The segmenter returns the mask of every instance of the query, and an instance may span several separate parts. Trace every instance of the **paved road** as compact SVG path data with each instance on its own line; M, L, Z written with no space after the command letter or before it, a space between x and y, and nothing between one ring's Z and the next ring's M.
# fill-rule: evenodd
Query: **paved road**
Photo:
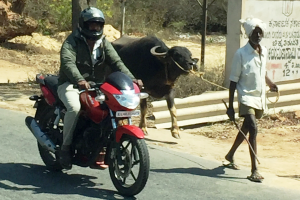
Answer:
M25 125L24 120L26 114L0 109L0 200L38 200L42 199L49 200L54 199L66 200L109 199L128 199L157 200L182 200L187 199L191 200L198 199L204 200L209 199L217 200L218 199L246 199L281 200L300 199L300 190L289 190L282 188L271 187L263 183L261 184L253 183L245 179L249 172L242 170L236 171L222 168L219 163L194 156L173 151L153 145L148 145L151 158L151 168L149 180L145 188L141 193L134 197L128 198L118 195L109 177L108 170L100 171L87 168L73 167L72 171L65 171L61 173L52 173L46 170L39 156L35 139Z

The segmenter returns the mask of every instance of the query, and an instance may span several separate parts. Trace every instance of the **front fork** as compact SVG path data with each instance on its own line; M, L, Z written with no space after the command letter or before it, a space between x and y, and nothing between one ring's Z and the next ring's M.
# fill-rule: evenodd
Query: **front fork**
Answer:
M111 142L111 147L108 148L107 155L110 155L110 159L118 158L118 163L122 162L121 151L120 147L121 143L120 144L121 139L124 134L134 137L139 138L137 139L142 139L144 138L144 134L142 130L138 127L134 125L132 125L132 119L127 117L128 123L127 125L119 125L118 127L118 122L117 122L113 112L110 110L111 121L114 133L113 134L114 138L112 138L113 140L112 144Z
M109 109L110 113L111 121L113 129L116 129L118 127L116 119L112 111L112 110ZM131 118L127 118L128 122L128 125L132 125L132 119Z
M138 127L134 125L132 125L132 121L130 117L127 118L128 122L128 124L124 125L118 125L118 122L117 122L113 112L110 110L109 109L110 113L113 130L115 130L115 140L118 144L119 143L124 133L125 134L141 139L145 138L144 137L144 134L142 130Z

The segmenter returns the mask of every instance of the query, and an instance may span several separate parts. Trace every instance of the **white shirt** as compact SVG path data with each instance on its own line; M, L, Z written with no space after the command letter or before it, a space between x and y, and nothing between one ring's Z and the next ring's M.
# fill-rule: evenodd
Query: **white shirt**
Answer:
M91 54L91 56L92 64L95 65L95 64L98 60L96 59L100 57L101 53L98 47L100 46L102 42L102 38L101 38L97 40L94 45L93 50ZM81 36L85 41L87 45L88 45L88 44L85 37L83 36Z
M266 99L265 95L266 91L266 83L265 81L266 69L267 49L262 46L262 50L261 59L257 51L253 49L249 42L244 46L237 50L233 58L233 61L231 69L230 80L237 83L238 101L243 104L254 108L262 110L266 110Z
M98 47L100 46L102 42L102 38L98 39L100 40L97 40L95 44L93 49L92 54L91 56L93 65L96 65L94 64L98 61L97 58L99 58L101 53Z

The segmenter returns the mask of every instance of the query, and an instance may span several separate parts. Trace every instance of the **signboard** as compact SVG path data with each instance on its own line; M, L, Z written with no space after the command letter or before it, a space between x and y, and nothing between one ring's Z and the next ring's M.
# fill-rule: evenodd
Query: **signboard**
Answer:
M267 70L268 77L274 82L300 79L300 16L298 11L300 10L300 1L284 0L282 1L245 1L244 7L243 18L252 17L258 18L264 21L267 25L267 30L260 44L264 46L268 49ZM247 36L243 33L241 40L241 45L244 46L248 41Z

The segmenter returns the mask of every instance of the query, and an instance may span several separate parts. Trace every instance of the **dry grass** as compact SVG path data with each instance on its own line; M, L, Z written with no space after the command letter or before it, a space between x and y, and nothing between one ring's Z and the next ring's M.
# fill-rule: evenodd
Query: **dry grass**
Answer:
M221 88L206 82L202 80L198 77L192 74L189 75L185 76L181 76L178 80L175 86L176 96L176 97L180 98L189 97L187 96L197 95L201 94L206 91L213 91L224 90ZM208 68L205 72L203 78L218 85L222 86L224 80L225 74L224 76L225 66L223 63L222 65L215 67Z

